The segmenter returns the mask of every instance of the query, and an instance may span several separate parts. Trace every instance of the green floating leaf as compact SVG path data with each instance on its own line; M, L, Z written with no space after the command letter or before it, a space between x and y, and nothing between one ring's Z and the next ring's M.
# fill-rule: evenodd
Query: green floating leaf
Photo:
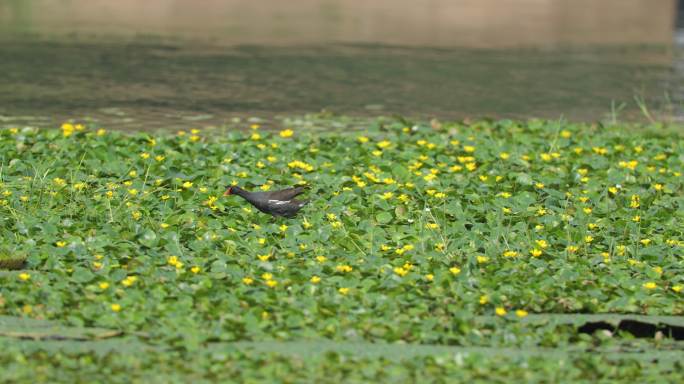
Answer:
M376 215L376 221L381 224L386 224L392 221L393 217L390 213L386 212L383 212Z
M143 245L147 247L154 247L157 243L157 236L155 232L149 229L146 229L142 234L139 239L139 242Z

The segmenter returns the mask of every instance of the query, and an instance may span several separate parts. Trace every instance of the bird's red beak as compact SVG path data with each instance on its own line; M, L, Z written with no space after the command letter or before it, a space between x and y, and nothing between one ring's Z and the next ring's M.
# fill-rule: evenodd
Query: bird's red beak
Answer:
M228 196L232 194L232 188L228 188L224 193L223 196Z

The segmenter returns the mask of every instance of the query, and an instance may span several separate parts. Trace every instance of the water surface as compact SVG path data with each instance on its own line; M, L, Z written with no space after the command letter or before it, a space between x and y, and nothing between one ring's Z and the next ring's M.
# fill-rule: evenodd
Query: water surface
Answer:
M681 59L674 41L676 9L674 1L624 0L617 1L521 0L513 3L488 0L393 1L311 0L292 2L268 1L269 6L245 0L192 2L165 0L112 2L101 0L0 0L0 125L30 124L48 126L69 118L95 120L110 128L135 129L174 128L221 124L236 116L257 116L268 120L278 116L325 111L359 116L398 114L426 118L534 117L594 120L605 118L612 108L625 102L620 118L641 118L633 96L642 96L653 109L669 106L668 114L680 115Z

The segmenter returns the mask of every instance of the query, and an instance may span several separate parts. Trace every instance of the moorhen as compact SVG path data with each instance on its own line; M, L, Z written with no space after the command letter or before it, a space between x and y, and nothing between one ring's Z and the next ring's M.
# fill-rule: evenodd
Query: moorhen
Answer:
M275 216L280 216L288 218L294 217L300 209L307 204L310 200L297 200L293 198L304 192L305 187L295 187L277 191L265 192L251 192L243 189L238 186L229 186L225 192L224 196L235 194L246 200L260 211Z

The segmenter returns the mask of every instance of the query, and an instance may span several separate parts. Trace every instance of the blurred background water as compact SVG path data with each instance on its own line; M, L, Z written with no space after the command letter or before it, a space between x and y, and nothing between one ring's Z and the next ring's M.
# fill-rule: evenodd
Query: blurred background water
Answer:
M268 120L276 117L324 111L355 116L396 114L422 118L535 117L593 121L608 118L612 111L620 120L647 119L638 102L646 104L654 118L676 120L682 117L683 80L681 4L674 0L301 0L201 0L0 0L0 125L53 126L65 119L94 120L109 128L148 129L217 125L238 117L254 116Z

